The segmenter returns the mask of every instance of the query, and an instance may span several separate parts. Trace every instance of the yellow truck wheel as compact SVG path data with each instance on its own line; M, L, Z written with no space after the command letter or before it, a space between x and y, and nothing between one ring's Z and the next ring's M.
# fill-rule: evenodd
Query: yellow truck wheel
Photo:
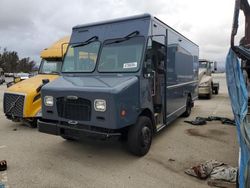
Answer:
M34 120L29 122L28 124L30 128L36 128L37 126L37 119Z

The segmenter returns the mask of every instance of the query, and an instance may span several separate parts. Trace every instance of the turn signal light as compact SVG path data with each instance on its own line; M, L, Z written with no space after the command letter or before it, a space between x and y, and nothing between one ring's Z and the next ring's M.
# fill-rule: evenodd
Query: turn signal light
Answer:
M126 115L126 110L122 110L120 114L122 116L120 117L125 117Z

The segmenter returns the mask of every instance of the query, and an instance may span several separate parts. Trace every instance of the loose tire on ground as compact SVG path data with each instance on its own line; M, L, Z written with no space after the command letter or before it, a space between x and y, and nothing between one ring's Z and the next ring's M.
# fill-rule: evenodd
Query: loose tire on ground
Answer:
M135 124L133 126L132 125L128 131L128 141L127 139L128 150L133 154L137 156L143 156L147 154L150 148L152 140L153 133L153 129L151 120L148 117L144 116L140 116Z

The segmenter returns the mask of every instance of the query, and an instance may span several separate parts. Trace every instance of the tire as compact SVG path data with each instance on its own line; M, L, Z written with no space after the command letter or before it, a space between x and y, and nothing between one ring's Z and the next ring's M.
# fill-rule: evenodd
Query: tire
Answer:
M119 139L119 141L123 142L124 143L125 142L126 143L128 139L128 131L124 132L122 132L122 134Z
M63 135L64 136L61 135L62 138L69 141L75 141L76 139L72 137Z
M213 90L212 92L212 86L210 86L210 91L208 95L207 93L207 99L211 99L212 98L212 94Z
M192 101L191 96L187 96L186 106L186 110L182 115L182 117L189 117L191 113L192 107Z
M212 94L210 93L211 94L207 94L207 99L211 99L212 98Z
M214 90L214 92L217 96L218 94L218 90L217 86Z
M137 156L143 156L147 154L150 148L152 140L153 132L153 128L151 120L148 117L144 116L140 116L135 124L133 126L132 125L128 131L128 138L127 142L128 150L133 154Z
M29 124L28 124L30 128L37 128L37 119L32 120L34 121L29 122Z

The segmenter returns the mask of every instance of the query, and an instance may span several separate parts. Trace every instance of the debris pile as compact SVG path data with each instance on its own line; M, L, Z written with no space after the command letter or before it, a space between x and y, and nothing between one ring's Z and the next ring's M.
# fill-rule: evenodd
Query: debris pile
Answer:
M207 161L196 166L194 166L186 170L185 171L186 174L205 180L205 179L210 178L210 179L208 182L208 184L212 186L223 187L228 187L228 185L235 185L237 179L237 175L238 169L230 166L224 163L216 161L217 160L209 160L211 161Z
M193 125L203 125L207 124L207 121L221 121L222 124L233 125L235 126L235 121L228 118L216 116L208 116L210 117L205 118L207 117L195 117L197 118L193 121L185 121L183 122L189 123Z

